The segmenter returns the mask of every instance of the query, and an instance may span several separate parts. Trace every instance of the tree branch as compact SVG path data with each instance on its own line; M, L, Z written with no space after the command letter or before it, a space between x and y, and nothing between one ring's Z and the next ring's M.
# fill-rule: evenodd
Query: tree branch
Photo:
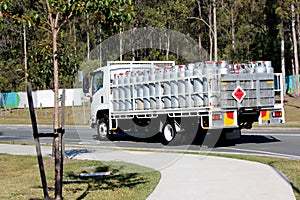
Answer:
M46 31L50 33L52 33L52 31L51 30L46 28L42 26L38 26L38 28Z
M211 32L214 34L214 31L211 27L203 18L195 17L187 17L187 19L194 19L202 21L205 25L207 25Z
M58 30L59 26L58 28L58 24L60 12L57 12L54 25L54 28Z
M64 20L58 28L58 32L64 25L65 24L66 24L69 19L70 19L73 14L73 12L70 12L70 13Z
M46 2L47 10L50 11L50 7L49 0L46 0Z

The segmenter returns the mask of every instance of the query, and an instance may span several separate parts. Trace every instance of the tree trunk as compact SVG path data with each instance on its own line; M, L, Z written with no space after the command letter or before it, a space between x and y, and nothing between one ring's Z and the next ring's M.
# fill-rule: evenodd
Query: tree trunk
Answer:
M73 28L74 42L74 54L76 58L77 56L77 49L76 45L77 41L76 34L76 30L75 23L73 23Z
M297 68L296 66L296 78L297 76L296 81L296 93L298 97L300 95L299 76L299 63ZM299 21L300 23L300 18L298 12L297 13L297 32L298 36L297 47L298 47L300 40L300 25Z
M211 4L209 7L209 30L210 46L210 61L214 60L212 59L213 43L213 34L211 26L212 28L212 17Z
M214 33L214 61L217 62L218 60L217 49L218 51L217 46L217 28L216 13L216 0L213 0L213 17Z
M281 23L280 31L281 47L281 67L283 82L282 89L283 87L283 92L284 98L286 94L285 79L286 74L285 69L285 48L284 33L283 20Z
M292 20L292 35L293 39L294 55L295 72L296 78L296 96L299 96L299 69L298 52L298 46L295 27L295 7L293 3L291 4Z
M87 60L90 60L90 37L89 33L90 29L89 20L89 14L87 14Z
M236 52L235 45L235 20L234 15L233 8L231 8L231 27L232 43L232 55L231 57L232 61L235 61Z
M170 44L170 34L168 30L170 29L167 29L165 33L166 41L165 46L166 44L166 60L170 59L169 58Z
M123 33L121 29L120 32L119 37L120 35L119 44L120 45L119 52L119 60L122 61L123 59Z
M58 129L59 131L59 104L58 100L59 90L58 69L58 62L57 53L58 55L57 48L57 33L58 33L55 26L52 27L53 45L53 54L54 74L54 133L55 135L54 140L54 144L55 166L55 199L57 200L62 199L62 188L61 171L60 169L61 165L60 144L60 139Z
M103 60L102 55L102 28L100 23L99 28L99 42L100 40L99 47L99 59L100 67L102 67Z
M200 56L200 60L203 60L202 44L201 34L199 32L198 37L198 44Z
M24 56L24 63L25 79L25 83L27 83L28 77L28 73L27 58L27 44L26 39L27 41L26 30L26 25L23 21L23 40ZM25 86L26 88L26 85Z
M292 72L292 84L290 88L291 89L290 92L292 95L294 92L294 88L295 82L294 83L295 78L294 80L295 76L295 71L294 58L291 58ZM291 48L290 50L292 55L294 51L294 49L293 44L292 46L291 44ZM293 41L291 33L289 38L291 43L292 44L293 42Z

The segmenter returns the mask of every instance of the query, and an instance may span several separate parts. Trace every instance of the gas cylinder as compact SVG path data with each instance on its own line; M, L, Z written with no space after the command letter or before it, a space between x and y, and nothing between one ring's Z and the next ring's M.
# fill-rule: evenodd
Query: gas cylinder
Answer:
M125 110L132 110L132 100L131 89L130 82L131 76L129 71L128 70L125 74L124 80L125 96Z
M191 78L193 75L193 71L195 67L195 64L193 63L191 63L187 65L185 73L185 78L186 76L185 83L185 106L188 107L192 107L194 104L194 102L192 98L193 89L193 85L191 81L192 81Z
M184 65L180 65L178 69L178 89L179 103L179 107L184 108L185 106L185 78L184 80L185 74L185 67Z
M155 68L151 68L150 71L149 77L150 83L149 83L150 99L150 107L151 109L155 109L156 108L156 104L155 89Z
M172 68L170 67L166 67L164 71L163 78L164 83L163 84L163 88L164 88L163 92L163 96L164 108L166 109L171 108L171 94L170 77Z
M114 111L118 111L119 109L119 95L117 86L118 82L117 78L117 74L114 74L113 83L114 87L113 88L113 109Z
M170 74L171 82L170 80L171 94L171 107L174 108L178 108L179 104L178 95L178 83L177 85L178 81L177 80L178 76L177 73L178 75L178 70L179 66L172 66L172 68Z
M118 85L119 101L119 109L120 111L124 111L125 109L125 95L124 80L124 74L122 73L120 73L118 79Z
M149 81L149 71L145 70L144 72L143 79L143 98L144 108L145 110L149 110L150 108L150 94L149 83L148 85Z
M193 72L193 76L195 77L193 83L193 91L195 95L194 96L194 106L197 107L203 106L204 97L203 96L203 84L202 69L198 67L196 67Z
M162 84L163 76L164 72L163 74L163 69L159 67L159 68L156 69L155 74L156 83L155 84L155 90L156 104L156 108L158 109L163 108L163 101L162 97L163 91Z
M137 104L137 108L138 110L142 110L144 109L143 98L143 72L136 72L138 73L137 78L137 98L136 102Z

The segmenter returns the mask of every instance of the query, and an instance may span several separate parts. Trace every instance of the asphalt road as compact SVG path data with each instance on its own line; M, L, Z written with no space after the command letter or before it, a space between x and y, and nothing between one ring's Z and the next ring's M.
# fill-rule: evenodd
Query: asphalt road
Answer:
M136 148L173 151L193 151L235 153L258 154L292 158L300 160L300 129L283 129L279 128L267 129L263 129L243 130L241 139L234 142L224 142L218 143L212 148L204 146L200 143L174 145L164 146L155 138L150 140L143 138L138 139L124 134L122 134L112 140L114 141L99 141L95 130L85 127L68 126L66 129L65 142L68 145L81 145L87 148L89 147L114 148ZM0 142L33 142L33 139L31 126L27 125L0 125ZM52 126L39 126L39 132L44 133L48 133L52 132ZM41 143L52 143L52 138L41 138Z

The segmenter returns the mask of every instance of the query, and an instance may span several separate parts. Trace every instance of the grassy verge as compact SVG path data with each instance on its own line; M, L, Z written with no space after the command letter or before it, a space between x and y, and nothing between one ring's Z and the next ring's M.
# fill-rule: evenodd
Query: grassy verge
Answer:
M84 161L74 160L66 160L64 168L64 180L77 180L77 183L64 184L63 191L63 197L66 199L140 199L146 199L156 186L160 178L159 172L135 165L126 163L116 162ZM0 154L0 199L42 199L43 196L36 158L35 156L24 156ZM275 168L281 171L290 181L294 191L297 200L300 200L300 161L285 159L259 156L216 154L209 155L259 162ZM53 160L49 158L44 159L50 196L54 197L54 183ZM85 179L79 179L78 174L85 172L98 172L101 171L107 171L111 172L111 176Z
M286 117L286 126L289 127L295 127L300 128L300 98L287 97L284 105Z
M28 108L25 108L21 109L1 109L0 112L0 119L2 124L31 124L30 113L29 115L29 110ZM88 107L66 107L65 112L65 124L70 125L86 125L88 124L89 116L89 111ZM40 125L52 125L53 123L53 108L36 108L35 110L37 122Z
M144 199L154 190L160 178L160 173L151 169L131 164L120 162L81 161L77 160L66 160L64 167L64 180L77 180L77 183L72 183L64 184L63 191L63 195L64 199L95 199L99 200L106 199L126 199L130 200L135 199L139 200ZM0 199L10 200L11 199L43 199L43 194L37 161L35 156L25 156L0 154ZM50 197L54 197L54 164L52 158L45 158L44 160ZM101 171L108 171L112 174L108 176L89 178L85 179L79 178L79 174L85 172L99 172Z

